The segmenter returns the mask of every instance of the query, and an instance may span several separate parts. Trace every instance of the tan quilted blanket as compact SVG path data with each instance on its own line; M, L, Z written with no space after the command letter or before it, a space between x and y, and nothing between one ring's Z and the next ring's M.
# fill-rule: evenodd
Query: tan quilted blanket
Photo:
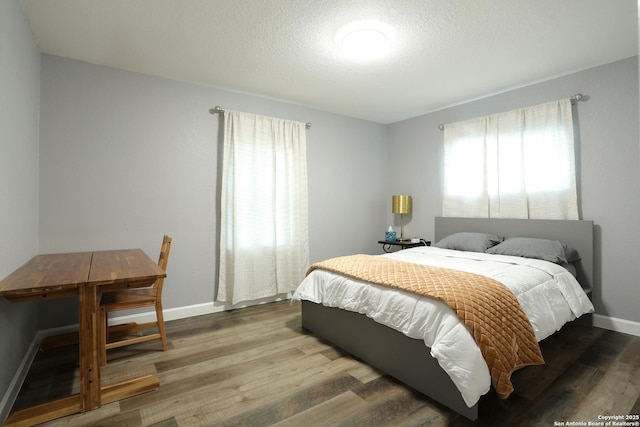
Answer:
M522 367L545 363L531 325L513 293L502 283L481 275L437 267L428 266L376 256L361 254L335 258L314 264L308 269L307 274L316 269L326 270L360 280L390 287L406 290L443 301L451 307L472 334L489 368L494 388L498 396L504 399L514 390L510 380L511 374Z

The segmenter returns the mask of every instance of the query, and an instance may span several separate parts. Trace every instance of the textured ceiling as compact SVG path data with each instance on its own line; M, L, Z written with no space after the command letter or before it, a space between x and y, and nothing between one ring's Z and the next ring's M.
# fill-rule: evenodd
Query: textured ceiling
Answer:
M141 73L255 94L380 123L391 123L460 103L632 56L638 53L638 8L636 0L112 0L21 0L22 5L40 50L46 53ZM375 60L357 61L344 56L334 43L334 35L340 27L354 20L382 20L394 29L393 43L388 54Z

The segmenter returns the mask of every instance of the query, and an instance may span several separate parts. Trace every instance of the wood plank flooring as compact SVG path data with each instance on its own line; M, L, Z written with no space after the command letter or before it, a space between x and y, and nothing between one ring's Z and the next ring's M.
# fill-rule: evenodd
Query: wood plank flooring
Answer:
M317 426L553 426L563 422L597 422L599 415L640 414L640 337L571 324L541 344L547 362L545 366L525 368L512 376L516 391L508 400L501 400L491 392L481 400L479 420L473 423L300 329L300 304L286 301L221 313L167 322L169 352L162 352L159 341L110 350L108 365L102 369L103 385L151 372L159 376L162 385L159 390L106 405L94 411L62 418L44 425L53 426ZM38 353L13 409L77 392L77 346Z

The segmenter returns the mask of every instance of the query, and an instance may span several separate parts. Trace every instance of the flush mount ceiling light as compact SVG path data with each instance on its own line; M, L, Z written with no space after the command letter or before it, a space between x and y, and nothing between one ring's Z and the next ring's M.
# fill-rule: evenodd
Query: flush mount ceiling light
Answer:
M340 49L350 56L357 58L371 58L379 56L386 52L390 43L392 36L392 32L389 26L383 23L376 21L358 21L344 26L336 33L335 40Z

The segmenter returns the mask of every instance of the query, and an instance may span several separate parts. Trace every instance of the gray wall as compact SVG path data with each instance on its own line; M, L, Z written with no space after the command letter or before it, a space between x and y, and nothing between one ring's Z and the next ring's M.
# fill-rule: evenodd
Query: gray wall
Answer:
M38 136L40 73L40 54L34 43L28 26L17 0L4 1L0 2L0 237L0 279L5 277L38 252ZM6 391L35 334L37 318L35 303L14 304L0 297L0 388L0 404L7 399ZM0 421L2 421L2 405L0 405Z
M638 116L638 58L634 57L588 70L404 121L388 125L388 156L391 169L404 172L389 174L389 185L392 192L405 191L413 195L414 211L411 221L405 228L409 234L432 238L434 218L442 213L442 164L443 134L438 125L537 104L581 93L588 98L574 109L577 114L580 193L583 219L593 220L596 225L595 249L596 261L594 301L598 314L640 323L639 300L638 296L640 271L640 183L639 176L640 166Z
M41 253L129 247L140 247L153 257L157 256L162 234L167 233L174 238L163 300L166 309L209 303L213 301L216 266L216 190L218 156L219 116L210 114L209 109L215 106L313 123L307 132L309 196L310 256L312 261L353 252L378 253L374 231L384 232L386 217L383 199L386 187L386 129L383 125L322 112L273 100L137 74L48 55L42 55L42 79L40 161L40 249ZM40 328L75 322L74 300L41 303Z

